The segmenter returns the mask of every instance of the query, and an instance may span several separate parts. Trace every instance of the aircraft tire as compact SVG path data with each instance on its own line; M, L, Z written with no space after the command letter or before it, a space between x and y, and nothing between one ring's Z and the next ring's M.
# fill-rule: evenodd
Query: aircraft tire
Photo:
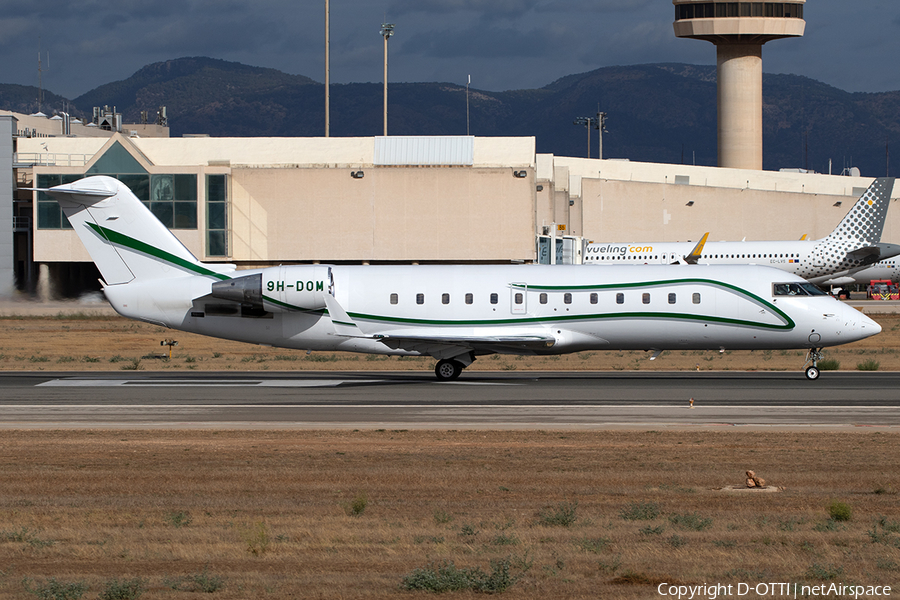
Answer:
M435 368L435 374L438 380L443 381L450 381L459 377L463 369L463 365L456 361L448 359L442 359L437 364Z
M817 380L820 374L818 367L814 366L810 366L806 369L805 374L807 379L812 381Z

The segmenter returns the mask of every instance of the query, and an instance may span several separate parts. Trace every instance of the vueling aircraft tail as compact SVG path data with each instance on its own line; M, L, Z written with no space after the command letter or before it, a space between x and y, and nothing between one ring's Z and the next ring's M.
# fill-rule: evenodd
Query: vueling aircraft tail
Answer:
M877 178L873 182L838 225L826 239L858 242L860 246L870 245L874 246L880 242L886 216L890 203L892 190L894 183L894 178Z
M72 183L41 190L57 200L69 221L100 271L104 281L108 285L175 277L180 274L207 275L220 279L226 279L235 266L203 264L160 222L126 185L113 178L105 176L92 176Z

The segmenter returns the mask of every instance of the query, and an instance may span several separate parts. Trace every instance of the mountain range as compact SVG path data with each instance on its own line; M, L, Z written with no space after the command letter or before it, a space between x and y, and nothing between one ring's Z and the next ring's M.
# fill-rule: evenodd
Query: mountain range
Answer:
M568 156L588 156L588 131L574 119L607 112L607 130L603 139L603 158L625 158L637 161L716 165L716 66L667 63L609 67L565 76L541 88L497 92L469 89L467 118L466 86L453 83L389 83L389 134L394 135L442 135L535 136L537 152ZM115 106L126 122L139 122L141 110L155 115L158 108L166 105L171 135L206 134L213 136L324 136L324 85L304 76L203 57L191 57L150 64L125 80L104 84L72 100L45 91L42 107L45 113L65 111L88 118L94 106ZM857 166L866 176L890 175L890 148L900 149L900 91L877 93L849 93L801 75L763 74L764 169L804 168L821 172L840 172L844 166ZM383 128L382 83L331 84L331 136L381 136ZM0 83L0 108L31 114L36 107L38 88ZM590 154L597 157L597 131L590 131Z

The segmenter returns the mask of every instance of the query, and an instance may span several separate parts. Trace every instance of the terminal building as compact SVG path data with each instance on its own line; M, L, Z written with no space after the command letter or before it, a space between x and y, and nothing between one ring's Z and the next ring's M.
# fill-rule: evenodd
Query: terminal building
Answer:
M825 237L837 224L873 178L814 174L795 169L784 172L762 171L762 45L772 40L804 35L803 0L771 1L673 0L675 36L710 41L717 46L719 168L538 155L534 137L211 138L201 135L170 139L163 106L152 124L144 112L140 124L124 124L114 108L96 108L89 124L70 120L67 115L21 115L0 111L0 297L19 292L46 298L73 297L99 288L99 274L54 200L23 188L61 185L89 175L107 175L125 182L146 205L202 261L236 263L239 269L302 263L372 264L581 262L581 241L636 243L697 240L708 231L710 240L784 240ZM900 243L900 213L889 210L883 241Z
M369 264L460 263L528 263L540 261L537 239L545 235L608 242L695 241L708 231L712 240L817 238L829 234L872 178L592 159L536 154L534 137L215 138L199 136L179 138L141 136L126 129L100 137L22 135L12 115L0 119L7 124L5 144L14 151L1 156L0 172L10 176L9 188L48 187L92 175L106 175L123 180L160 220L202 261L237 263L239 269L303 263ZM17 289L46 298L72 297L99 288L97 271L55 202L41 192L15 191L17 220L0 226L16 233L16 248L0 256ZM883 240L900 240L900 213L889 212ZM577 252L560 260L579 263Z

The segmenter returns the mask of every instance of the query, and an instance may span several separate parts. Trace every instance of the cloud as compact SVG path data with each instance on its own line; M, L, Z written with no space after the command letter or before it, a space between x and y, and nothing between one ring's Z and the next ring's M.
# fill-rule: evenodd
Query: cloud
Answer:
M466 12L471 13L483 18L519 16L530 11L538 4L541 0L394 0L389 9L389 15L404 15L413 13L436 14L446 14Z
M416 34L402 44L402 54L418 54L435 58L448 59L463 57L525 58L530 57L541 57L562 52L568 47L571 32L560 24L551 24L544 28L524 31L510 27L478 26L470 29Z

